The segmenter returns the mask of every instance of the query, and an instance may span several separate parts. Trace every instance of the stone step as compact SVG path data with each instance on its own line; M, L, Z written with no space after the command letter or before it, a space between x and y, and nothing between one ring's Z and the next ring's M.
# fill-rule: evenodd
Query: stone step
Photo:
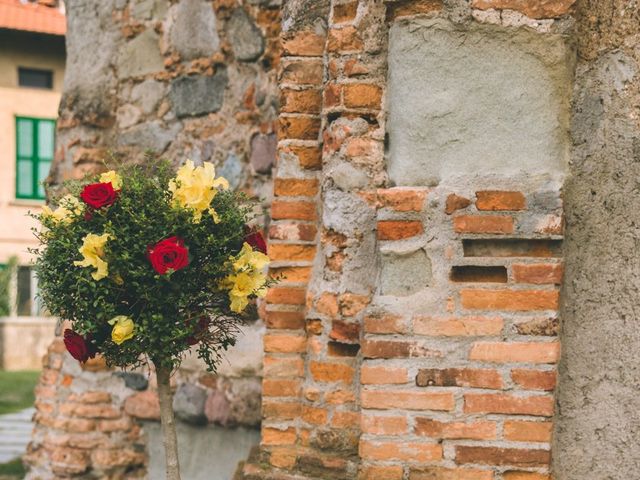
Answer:
M30 435L7 435L7 436L0 434L0 447L5 446L27 445L31 439Z

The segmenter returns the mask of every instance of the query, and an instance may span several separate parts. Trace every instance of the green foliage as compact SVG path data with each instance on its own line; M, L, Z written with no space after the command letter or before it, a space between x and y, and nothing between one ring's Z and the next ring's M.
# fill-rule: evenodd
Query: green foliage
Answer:
M12 277L15 272L18 263L16 257L11 257L6 265L0 271L0 316L8 316L11 312L11 289Z
M243 244L244 228L250 216L251 204L243 194L224 189L216 195L211 204L219 216L218 224L205 211L199 224L193 221L193 209L176 207L166 186L175 174L167 162L150 161L146 166L129 166L119 171L123 182L118 198L111 206L71 213L71 222L60 222L49 216L41 219L45 228L38 233L42 246L36 251L38 258L36 265L41 296L52 315L71 320L74 331L88 338L110 365L125 366L137 365L149 359L168 367L176 367L195 336L198 340L198 353L211 370L215 369L221 351L234 343L238 325L243 321L243 315L230 311L228 292L219 288L220 281L232 273L229 258L239 252ZM189 251L188 267L160 275L154 270L147 256L147 247L173 236L181 237ZM91 233L98 235L108 233L110 237L105 246L104 256L108 264L109 276L98 280L92 279L93 268L74 266L74 261L83 260L79 250L86 235ZM120 315L130 317L135 323L134 337L118 345L112 340L109 320ZM67 184L67 190L77 196L86 182ZM201 321L208 318L208 325Z
M4 371L0 370L0 414L13 413L32 406L34 402L34 390L41 372L36 371Z

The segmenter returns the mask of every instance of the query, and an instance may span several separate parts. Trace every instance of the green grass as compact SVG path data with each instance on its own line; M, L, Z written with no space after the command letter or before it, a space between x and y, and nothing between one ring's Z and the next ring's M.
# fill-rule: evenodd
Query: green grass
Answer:
M24 478L26 472L22 463L21 459L17 459L6 463L0 464L0 480L3 478Z
M37 383L40 373L39 371L0 371L0 414L12 413L32 406L34 402L34 394L33 390Z

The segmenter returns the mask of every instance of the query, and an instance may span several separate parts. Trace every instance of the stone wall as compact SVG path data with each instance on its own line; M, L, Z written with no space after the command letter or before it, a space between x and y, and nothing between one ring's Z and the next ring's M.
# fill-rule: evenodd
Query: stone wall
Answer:
M58 124L56 157L49 180L51 190L59 189L64 181L106 169L103 161L113 155L127 162L144 162L147 152L180 163L187 159L215 162L217 173L229 179L231 186L263 201L258 226L268 227L272 188L271 172L276 156L277 103L276 69L279 63L280 6L278 1L194 0L110 0L103 2L72 0L67 3L67 64ZM157 471L157 428L147 422L157 421L159 413L153 378L149 371L120 372L107 369L100 361L81 366L68 355L58 339L47 353L37 395L34 436L25 460L30 468L28 478L133 478ZM196 438L213 448L225 428L239 442L234 450L211 451L199 464L185 454L185 475L201 470L218 472L219 480L226 479L257 438L260 417L263 322L258 320L248 326L216 375L206 374L203 363L188 357L173 380L175 384L175 410L179 420L183 452L203 452L192 445Z

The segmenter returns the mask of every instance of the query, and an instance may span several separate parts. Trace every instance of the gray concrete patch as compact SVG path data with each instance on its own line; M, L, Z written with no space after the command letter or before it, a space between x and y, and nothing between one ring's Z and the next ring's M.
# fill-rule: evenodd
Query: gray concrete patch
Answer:
M388 108L389 112L389 176L397 185L433 185L450 176L489 172L499 175L514 175L534 173L562 175L566 168L568 157L569 94L572 76L572 54L561 35L540 35L526 30L487 25L472 24L459 27L442 20L414 20L410 22L397 22L391 28L390 35Z
M411 295L429 286L431 278L431 263L424 250L422 249L416 251L404 254L385 253L381 254L380 295L391 295L404 296Z

